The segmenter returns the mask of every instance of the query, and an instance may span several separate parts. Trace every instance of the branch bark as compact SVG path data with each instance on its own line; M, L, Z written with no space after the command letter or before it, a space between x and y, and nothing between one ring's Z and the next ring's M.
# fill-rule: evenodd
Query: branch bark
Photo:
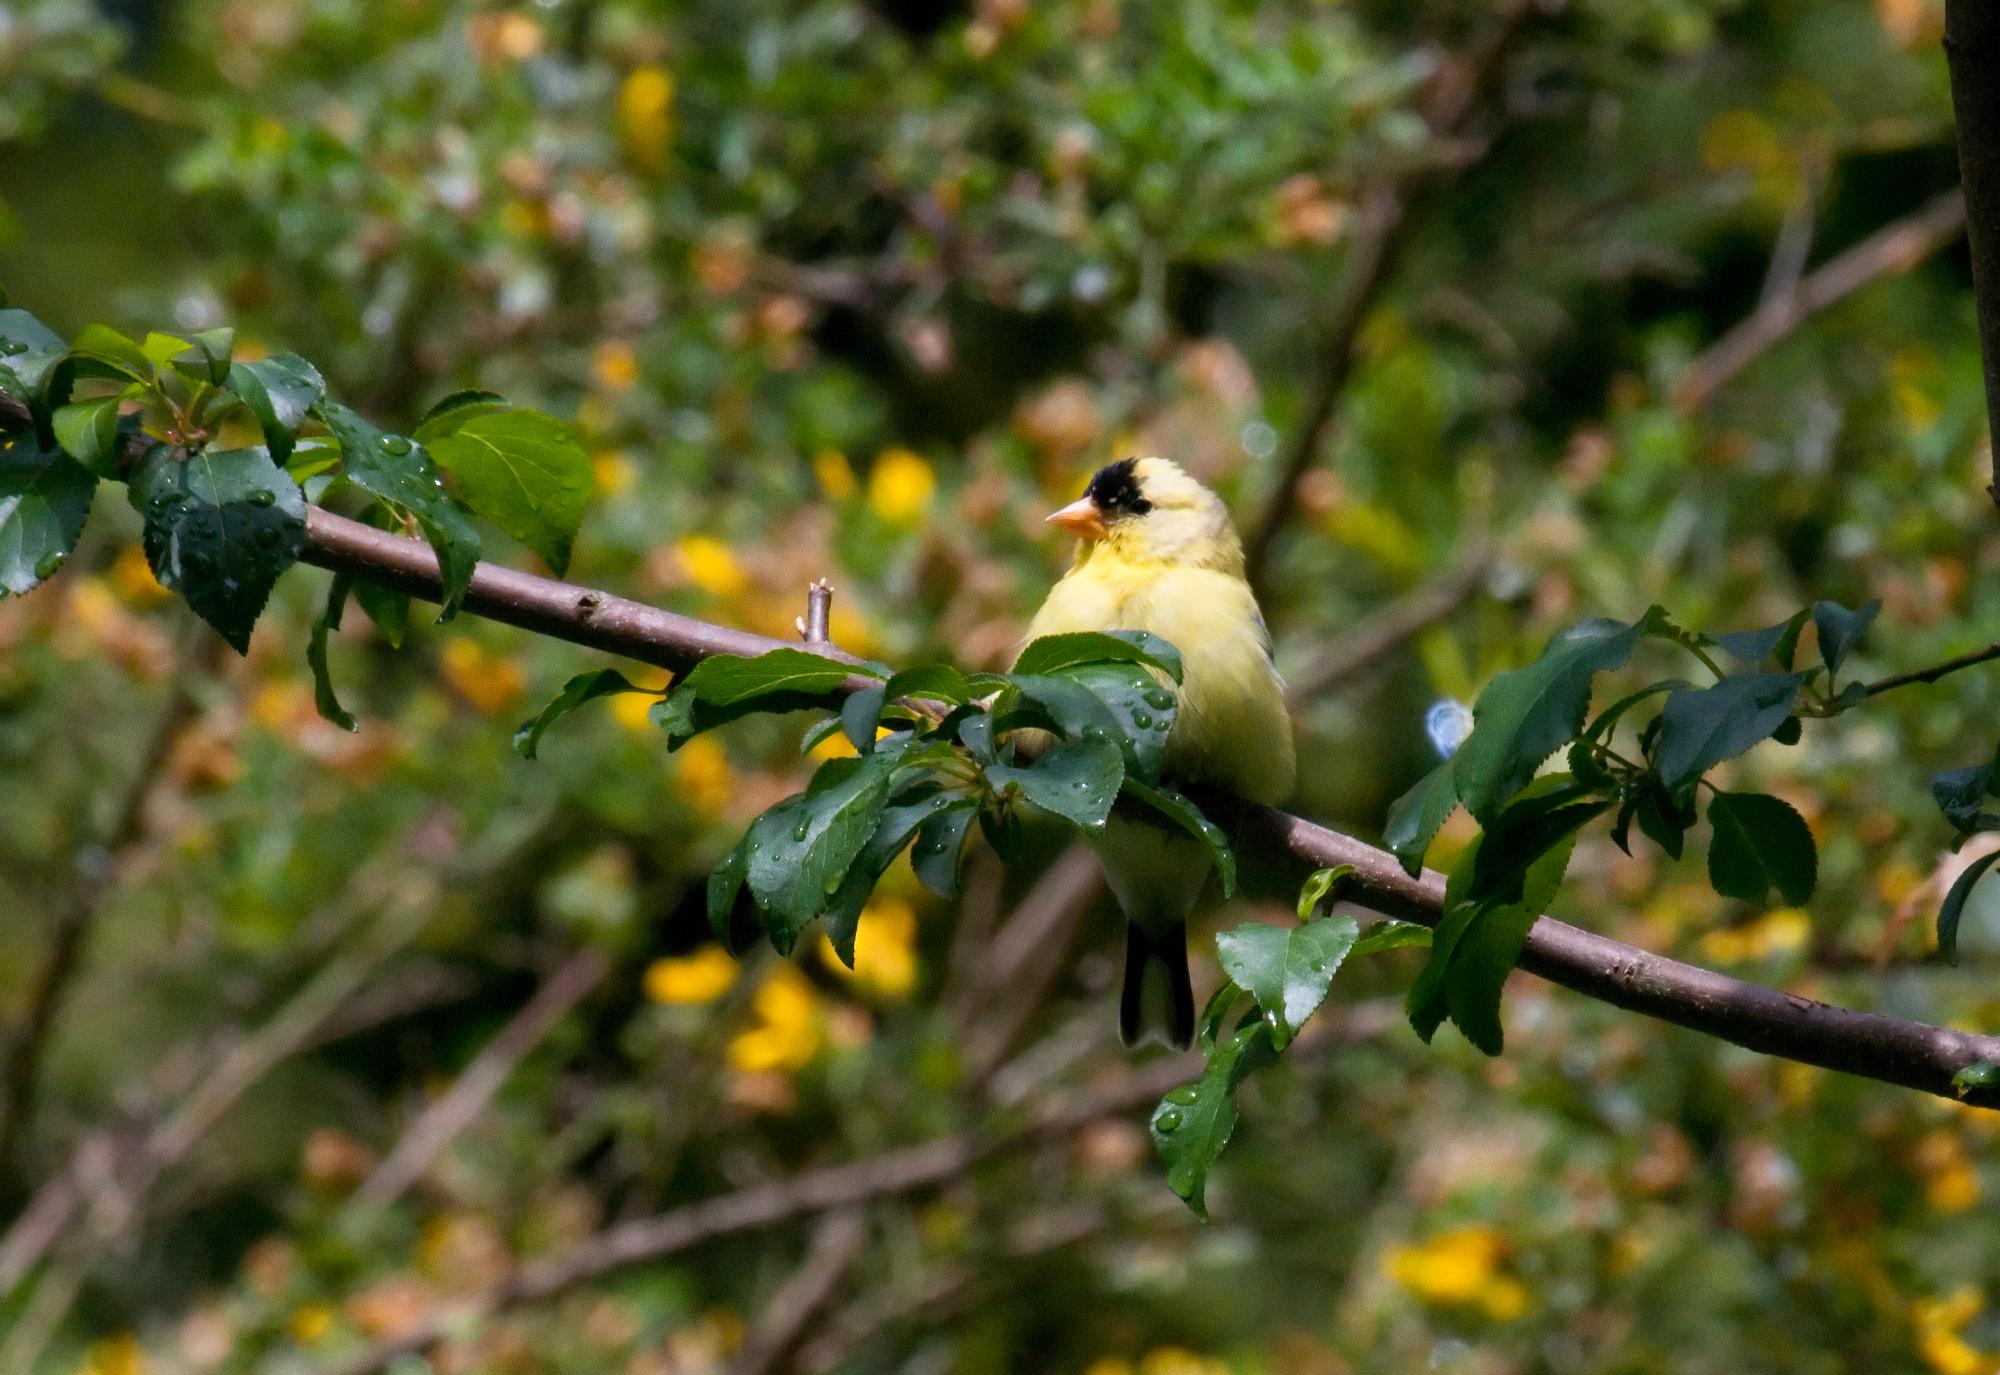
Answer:
M1987 0L1947 0L1944 39L1951 87L1964 198L1969 212L1968 228L1981 351L1989 413L1989 438L1993 477L1988 493L2000 504L2000 7Z
M1844 1009L1749 983L1649 953L1544 917L1529 931L1522 968L1607 1003L1707 1033L1753 1050L1949 1097L1955 1073L1979 1062L2000 1063L2000 1038ZM533 575L480 564L465 607L495 619L652 663L684 666L713 651L754 654L796 644L730 630ZM1349 896L1366 907L1429 925L1440 919L1444 879L1433 872L1412 880L1388 852L1287 813L1221 798L1207 801L1252 846L1316 866L1355 865ZM435 558L428 546L311 508L305 561L362 578L383 576L410 593L435 601L440 591ZM2000 1092L1976 1089L1967 1096L1981 1105L2000 1105Z
M1769 295L1751 315L1725 333L1694 360L1676 386L1675 403L1684 412L1702 410L1720 388L1811 318L1882 276L1908 271L1966 231L1966 196L1956 189L1937 196L1913 213L1890 223L1807 274L1789 288Z

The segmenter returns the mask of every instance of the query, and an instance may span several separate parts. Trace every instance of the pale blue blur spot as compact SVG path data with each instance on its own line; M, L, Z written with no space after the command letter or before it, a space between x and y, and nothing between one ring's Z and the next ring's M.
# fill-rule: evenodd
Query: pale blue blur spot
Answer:
M1441 757L1449 758L1472 732L1474 721L1472 711L1457 700L1441 699L1432 705L1425 718L1425 726L1428 736Z

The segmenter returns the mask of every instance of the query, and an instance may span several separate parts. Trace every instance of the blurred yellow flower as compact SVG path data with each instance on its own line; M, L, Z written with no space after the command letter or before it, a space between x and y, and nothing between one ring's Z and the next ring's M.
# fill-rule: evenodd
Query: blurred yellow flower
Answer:
M737 787L736 773L729 761L725 747L711 736L703 735L690 740L671 757L677 761L676 774L680 793L695 809L710 815L720 815L734 795Z
M1744 925L1719 929L1705 933L1698 944L1705 958L1721 963L1746 962L1794 953L1802 949L1810 936L1810 922L1805 913L1795 908L1780 908Z
M617 450L602 450L592 455L593 475L597 492L605 499L618 497L630 492L637 483L639 468L624 452Z
M630 73L621 84L617 100L619 129L628 155L635 165L646 171L659 172L665 167L672 136L672 109L675 87L671 74L660 66L643 66Z
M820 952L823 963L829 968L879 994L895 997L907 994L915 984L917 963L914 947L917 924L915 909L905 899L877 896L864 907L857 927L854 968L850 971L840 960L830 941L822 935Z
M617 392L631 389L639 379L639 365L635 351L629 343L621 340L608 340L599 344L593 352L591 372L593 381L601 390Z
M1083 1375L1132 1375L1132 1366L1129 1361L1110 1357L1096 1359L1084 1369Z
M107 579L116 593L129 604L148 605L170 600L173 594L158 582L152 571L141 546L134 544L124 548L107 571Z
M1497 1230L1480 1224L1451 1232L1419 1245L1397 1248L1385 1258L1386 1273L1418 1298L1432 1304L1474 1304L1498 1322L1518 1317L1529 1307L1529 1293L1519 1281L1499 1270L1506 1243Z
M2000 1375L2000 1358L1972 1347L1959 1333L1981 1310L1984 1304L1980 1293L1972 1286L1964 1286L1943 1299L1929 1298L1917 1300L1911 1310L1918 1354L1927 1366L1944 1375Z
M324 1303L316 1303L303 1306L293 1312L287 1322L288 1331L294 1340L303 1345L311 1345L325 1337L333 1326L336 1314L332 1306Z
M711 943L686 956L657 959L648 966L643 979L645 995L652 1001L665 1004L705 1003L719 997L733 985L739 971L738 963L719 945Z
M886 521L904 523L912 521L927 509L935 492L935 476L931 465L922 457L909 449L897 447L882 451L870 472L868 499L872 510Z
M695 535L681 539L674 546L676 558L688 581L702 590L718 597L728 597L740 592L748 580L730 547L712 536Z
M1927 1200L1935 1211L1948 1214L1962 1212L1978 1202L1982 1192L1981 1182L1959 1132L1949 1128L1937 1128L1918 1141L1914 1156L1914 1164L1921 1177Z
M1335 505L1325 518L1325 526L1335 540L1369 557L1382 571L1413 579L1425 572L1425 558L1422 542L1409 524L1388 507L1349 496Z
M1147 1352L1138 1362L1136 1375L1227 1375L1227 1366L1219 1359L1201 1356L1179 1347L1160 1347Z
M821 996L808 979L792 964L778 965L754 995L752 1007L753 1026L732 1039L727 1049L727 1061L734 1070L749 1074L799 1069L813 1060L823 1042Z
M822 492L829 500L842 501L852 496L857 489L857 481L851 465L844 454L838 450L827 448L819 451L813 458L814 473Z
M499 715L513 710L526 689L526 671L513 659L492 653L469 635L453 635L446 640L440 655L440 673L451 689L477 710L489 716Z
M648 693L620 693L612 697L610 708L614 720L624 729L634 734L650 735L655 729L650 716L651 709L661 699ZM666 688L672 682L672 675L663 669L647 669L628 673L628 678L638 687L656 691Z
M493 63L503 59L517 61L533 57L541 51L544 35L541 26L530 16L517 12L478 15L468 21L468 42L473 51L484 60Z
M129 1334L121 1334L93 1344L87 1352L83 1361L77 1368L76 1375L147 1375L152 1368L136 1338Z

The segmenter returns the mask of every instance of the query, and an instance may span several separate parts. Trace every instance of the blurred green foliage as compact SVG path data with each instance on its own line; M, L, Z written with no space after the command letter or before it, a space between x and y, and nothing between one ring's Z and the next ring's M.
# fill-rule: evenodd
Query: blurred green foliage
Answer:
M403 0L186 0L149 6L0 3L0 279L57 329L238 326L238 351L301 352L372 422L405 433L447 392L480 385L574 421L597 480L568 576L748 629L789 636L812 577L835 581L834 640L885 662L999 666L1067 552L1039 524L1106 457L1167 452L1256 519L1298 424L1370 190L1431 167L1264 597L1283 668L1305 685L1352 625L1492 550L1470 596L1363 669L1301 699L1301 811L1366 835L1437 760L1422 723L1589 614L1633 619L1654 601L1713 631L1766 625L1819 598L1885 607L1846 673L1894 672L1984 644L1996 539L1968 280L1959 249L1894 267L1765 351L1697 411L1675 399L1705 348L1810 267L1918 209L1957 176L1931 0L1573 0L1529 15L1459 138L1426 133L1424 96L1496 30L1494 7L1267 0L419 4ZM707 940L705 880L748 820L806 776L793 724L745 721L666 756L637 696L586 710L530 765L508 734L593 656L485 623L411 624L400 653L352 615L330 646L356 735L319 719L302 653L325 592L315 574L288 579L241 663L220 663L146 573L134 514L106 501L63 577L0 612L0 999L17 1038L64 915L103 889L4 1188L6 1219L79 1170L83 1210L0 1309L0 1365L39 1372L323 1371L444 1303L617 1221L968 1128L1123 1072L1109 1014L1116 924L1102 899L1050 960L1053 988L1007 1031L1035 978L982 982L1047 857L1003 871L976 856L957 903L930 898L900 866L861 918L852 976L819 951L734 964ZM1899 1091L1762 1060L1519 979L1506 1002L1507 1056L1488 1062L1449 1031L1425 1049L1395 1011L1421 952L1343 975L1311 1033L1248 1089L1199 1226L1163 1186L1140 1108L868 1216L867 1250L808 1333L796 1369L1186 1372L2000 1370L1992 1118ZM1995 689L1977 669L1723 764L1725 787L1783 797L1819 842L1811 905L1765 913L1714 895L1699 864L1582 841L1557 911L1607 934L1849 1005L1989 1028L2000 904L1976 890L1959 923L1960 969L1935 962L1928 923L1961 864L1926 778L1991 756ZM652 1374L720 1369L807 1251L807 1224L723 1240L449 1335L434 1369ZM415 1185L382 1207L352 1197L418 1114L576 949L601 950L610 967ZM247 1086L152 1179L129 1150L332 976L354 980L326 1022ZM164 710L172 729L129 827L118 816ZM1229 926L1290 897L1248 871Z

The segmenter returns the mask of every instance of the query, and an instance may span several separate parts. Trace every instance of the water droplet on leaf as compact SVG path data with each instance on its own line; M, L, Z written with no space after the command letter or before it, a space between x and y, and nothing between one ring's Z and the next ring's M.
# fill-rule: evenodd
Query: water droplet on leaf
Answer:
M1155 1120L1154 1125L1157 1130L1163 1133L1169 1133L1175 1131L1181 1123L1182 1115L1178 1110L1169 1108L1159 1113Z

